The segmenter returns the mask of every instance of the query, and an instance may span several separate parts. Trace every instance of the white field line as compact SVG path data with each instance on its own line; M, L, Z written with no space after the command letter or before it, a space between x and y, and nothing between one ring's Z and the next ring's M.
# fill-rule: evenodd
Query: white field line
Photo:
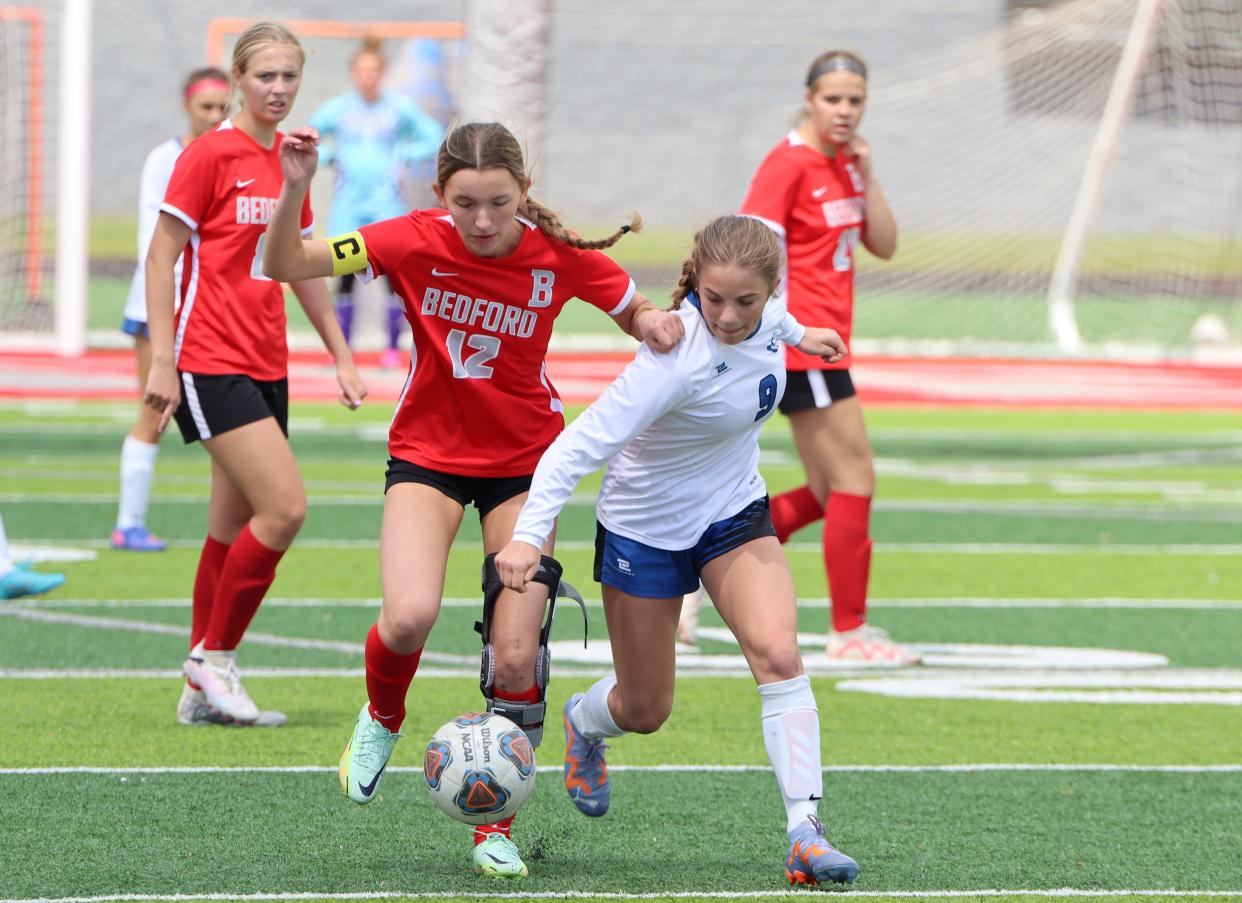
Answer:
M980 763L975 764L921 765L845 765L823 766L822 772L843 774L870 773L923 774L928 773L954 774L1033 772L1084 772L1226 774L1242 773L1242 764L1191 765L1070 764ZM304 774L337 773L337 765L301 765L293 766L79 766L12 768L0 768L0 776L89 774L94 775L132 775L231 774ZM610 765L609 772L665 773L771 773L771 766L766 764L736 765L686 764ZM401 773L422 773L422 766L391 766L385 771ZM538 771L544 773L562 773L563 765L539 766Z
M246 894L211 893L162 895L154 894L122 894L81 897L0 899L0 903L137 903L144 900L153 903L182 903L186 901L225 901L229 903L247 903L263 901L300 901L311 900L358 901L402 899L437 900L452 898L487 900L655 900L682 899L807 899L815 891L795 890L672 891L637 893L597 891L491 892L442 891L434 892L397 891L332 893L324 892L281 892ZM885 891L840 890L829 891L834 898L853 898L948 899L982 897L1090 898L1137 897L1170 898L1193 897L1225 898L1242 897L1242 890L1099 889L1057 888L1052 889L893 890Z
M971 609L1047 609L1224 610L1242 611L1242 599L1190 599L1090 598L1049 599L1031 598L966 597L962 598L901 598L868 600L869 608L924 609L966 608ZM191 599L94 599L32 598L9 602L12 608L190 609ZM382 599L282 598L266 598L261 605L266 608L349 608L380 609ZM481 608L481 599L470 597L446 597L440 604L446 608ZM797 600L799 608L830 609L830 599L820 597ZM602 599L586 597L585 602L592 607L602 607Z
M128 631L188 638L188 627L147 621L61 613L28 608L0 608L0 615L25 620L95 629ZM288 637L253 631L248 631L246 637L248 642L258 645L332 652L361 656L364 652L364 644L360 642ZM462 656L425 651L422 658L429 662L454 665L462 665Z
M1007 543L898 543L878 542L873 545L877 552L889 554L976 554L980 555L1011 554L1065 555L1070 554L1164 555L1206 555L1233 556L1242 555L1242 544L1051 544ZM352 540L300 539L294 544L297 549L379 549L378 539ZM23 545L70 546L93 549L110 548L109 539L25 538ZM555 545L558 551L595 551L595 542L585 541L560 541ZM790 551L822 554L822 544L811 542L790 542L783 547ZM170 548L201 549L202 539L175 539L167 541ZM456 540L453 549L482 552L482 541Z

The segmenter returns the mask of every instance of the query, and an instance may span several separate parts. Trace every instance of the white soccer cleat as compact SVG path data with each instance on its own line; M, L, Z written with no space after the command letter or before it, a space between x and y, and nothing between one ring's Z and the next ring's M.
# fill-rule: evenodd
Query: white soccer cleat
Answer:
M830 661L853 662L863 662L896 666L908 666L922 664L921 654L892 640L884 629L865 624L853 630L842 632L830 631L825 654Z
M250 726L261 727L278 727L287 723L287 716L282 712L260 710L258 718L252 723L240 722L213 710L208 703L205 694L202 690L195 690L185 682L177 710L177 722L183 725L203 726L214 725L240 727Z
M692 593L687 594L683 597L677 630L677 641L688 646L697 646L698 616L699 610L706 597L706 589L700 584L699 588Z
M240 676L235 664L234 653L221 651L205 651L200 643L190 654L182 668L190 681L201 688L208 705L216 712L239 722L252 723L258 720L260 712L243 687Z

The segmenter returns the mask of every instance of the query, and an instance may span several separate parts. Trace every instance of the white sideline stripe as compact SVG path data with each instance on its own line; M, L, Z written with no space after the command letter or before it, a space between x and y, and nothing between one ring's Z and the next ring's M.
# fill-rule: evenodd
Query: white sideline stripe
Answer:
M823 773L966 773L1041 772L1208 773L1242 773L1242 764L1196 765L1058 764L982 763L976 764L924 765L839 765L822 767ZM252 773L283 774L336 773L339 766L302 765L304 766L81 766L0 768L0 776L92 774L100 775L119 774L248 774ZM656 765L609 765L609 772L664 773L770 773L771 765L728 765L660 764ZM422 766L391 766L385 771L399 773L422 773ZM559 765L538 766L539 773L560 773L564 768Z
M1119 609L1236 610L1242 612L1242 599L1149 599L1118 597L1057 599L1051 598L1004 598L992 597L869 599L869 608L930 609L953 608L986 609ZM10 607L43 609L68 608L89 608L190 609L191 599L73 599L36 597L12 602ZM284 598L266 598L261 605L266 608L380 608L382 599ZM478 608L482 601L473 597L446 597L440 604L446 608ZM830 599L821 597L797 600L800 608L825 609L830 607ZM589 606L602 607L601 598L584 597Z
M443 900L447 897L486 900L585 900L742 899L806 899L815 891L777 890L685 891L634 893L597 891L495 892L468 892L456 890L449 892L283 892L244 894L209 893L161 895L151 894L122 894L81 897L0 899L0 903L127 903L131 901L157 901L161 903L178 903L197 900L232 901L364 900L411 899ZM1241 896L1242 891L1155 889L1094 889L1059 888L1055 889L1013 889L849 891L829 891L834 897L866 898L950 899L955 898L1021 896L1047 898L1081 897L1102 898L1131 896L1164 898L1201 897L1217 898Z

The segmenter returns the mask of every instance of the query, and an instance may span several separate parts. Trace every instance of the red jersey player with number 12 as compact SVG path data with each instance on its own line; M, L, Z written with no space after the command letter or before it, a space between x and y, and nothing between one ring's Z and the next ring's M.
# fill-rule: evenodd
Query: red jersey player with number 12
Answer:
M597 249L608 247L633 226L625 226L604 241L586 241L567 231L555 214L532 199L521 150L513 134L497 123L469 123L451 130L438 151L435 190L446 210L419 210L324 241L300 240L296 216L318 162L314 129L293 129L280 149L285 181L268 233L264 269L273 278L292 279L359 273L364 280L387 276L414 331L411 366L391 428L381 539L382 609L365 645L367 701L339 765L342 790L358 804L372 801L406 713L405 698L441 603L449 550L469 503L479 509L485 556L507 545L541 454L564 427L561 401L545 375L544 362L554 320L566 302L577 296L613 317L620 328L661 350L673 347L684 331L675 315L662 312L636 292L630 276ZM540 629L550 587L559 584L559 566L551 557L553 537L542 548L549 584L518 593L504 589L496 573L485 574L483 690L488 709L513 719L537 747L546 713L547 660ZM481 874L517 878L528 871L509 835L510 819L475 829L474 869Z
M292 107L301 80L304 54L295 36L281 25L261 22L243 31L234 48L232 74L244 102L239 113L190 144L179 157L167 187L147 257L146 284L151 361L144 402L162 413L158 428L162 432L174 414L185 442L201 441L213 461L207 534L194 581L190 655L184 667L188 681L177 712L180 723L225 722L277 724L285 719L277 713L261 713L245 691L235 665L235 651L305 517L305 492L287 437L288 404L286 326L283 289L260 272L264 229L280 189L277 127ZM342 403L355 409L366 394L330 305L325 281L295 282L293 290L336 362ZM180 290L174 284L174 264L185 253ZM311 229L309 202L301 207L301 227Z
M861 58L844 51L830 51L813 60L806 78L801 122L766 156L756 172L739 212L763 220L783 242L787 251L786 289L789 312L802 321L834 327L851 348L854 296L854 254L859 243L878 258L889 259L896 249L898 227L874 174L870 146L857 132L866 102L867 70ZM782 542L799 529L823 517L823 552L832 602L832 623L826 651L829 659L873 661L896 665L916 664L921 658L915 651L890 640L883 631L866 623L866 598L871 552L869 517L875 481L873 459L861 408L849 373L852 355L832 363L786 348L787 389L778 409L788 417L797 450L809 480L806 485L771 498L772 521Z

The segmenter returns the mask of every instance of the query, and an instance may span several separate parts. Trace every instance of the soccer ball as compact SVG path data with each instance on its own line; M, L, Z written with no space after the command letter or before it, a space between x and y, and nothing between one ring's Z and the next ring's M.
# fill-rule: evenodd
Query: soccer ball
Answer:
M506 717L490 713L472 713L458 716L438 729L428 744L424 759L424 776L429 793L439 808L455 820L476 825L501 821L515 814L528 799L535 784L536 770L533 749L525 733Z

